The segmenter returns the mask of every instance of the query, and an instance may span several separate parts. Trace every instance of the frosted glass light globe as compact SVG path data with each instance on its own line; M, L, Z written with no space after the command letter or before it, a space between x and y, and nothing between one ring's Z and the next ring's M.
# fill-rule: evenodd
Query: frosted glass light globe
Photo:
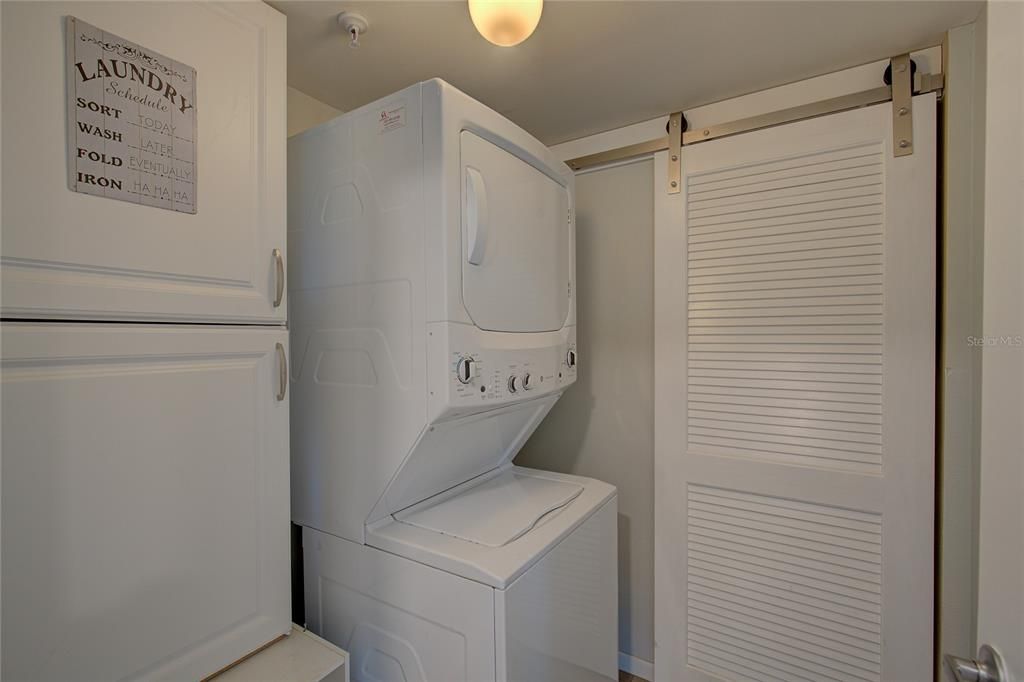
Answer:
M482 36L495 45L506 47L516 45L527 39L535 30L542 14L543 0L468 0L470 14L474 25Z

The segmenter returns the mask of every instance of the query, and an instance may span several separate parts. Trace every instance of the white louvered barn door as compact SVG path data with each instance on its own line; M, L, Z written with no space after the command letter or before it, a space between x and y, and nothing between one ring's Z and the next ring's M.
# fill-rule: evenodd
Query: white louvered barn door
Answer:
M932 679L934 420L936 233L936 107L934 94L914 98L914 154L893 158L890 103L684 147L681 195L658 193L656 240L656 676L658 680L913 681Z

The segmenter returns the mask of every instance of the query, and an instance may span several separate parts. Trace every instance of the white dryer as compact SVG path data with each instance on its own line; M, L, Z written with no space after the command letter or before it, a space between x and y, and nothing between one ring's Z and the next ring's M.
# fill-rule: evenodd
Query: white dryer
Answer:
M573 174L540 143L503 117L439 80L432 79L289 139L289 303L292 322L292 505L294 521L303 527L305 610L310 629L350 651L354 681L555 680L614 679L617 675L616 489L601 481L514 467L511 460L560 396L576 379Z

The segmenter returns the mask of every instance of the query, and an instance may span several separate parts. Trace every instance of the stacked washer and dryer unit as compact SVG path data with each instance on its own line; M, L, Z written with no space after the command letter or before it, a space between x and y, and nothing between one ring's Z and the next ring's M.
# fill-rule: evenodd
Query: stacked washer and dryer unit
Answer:
M418 84L289 139L289 234L292 377L292 517L302 528L306 620L312 630L350 651L352 678L357 681L599 680L617 677L617 532L615 488L601 481L517 467L511 460L565 390L576 381L573 174L547 148L508 120L438 79Z

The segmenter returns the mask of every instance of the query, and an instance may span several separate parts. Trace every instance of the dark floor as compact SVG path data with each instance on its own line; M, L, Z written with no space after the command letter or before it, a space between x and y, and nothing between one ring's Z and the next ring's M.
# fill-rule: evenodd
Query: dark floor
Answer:
M643 678L633 675L624 671L619 671L619 682L649 682Z

